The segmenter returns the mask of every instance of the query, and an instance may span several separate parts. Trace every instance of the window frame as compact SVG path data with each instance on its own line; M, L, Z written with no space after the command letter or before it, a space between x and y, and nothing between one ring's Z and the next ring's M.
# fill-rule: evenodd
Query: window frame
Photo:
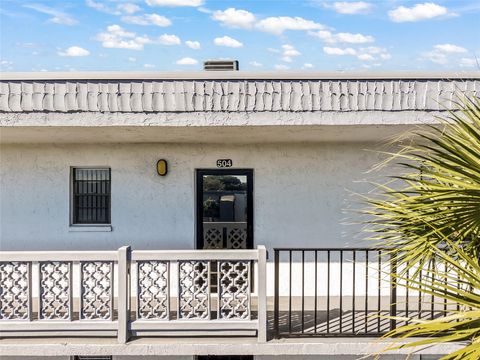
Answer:
M112 219L112 174L110 166L70 166L69 179L69 199L70 203L69 208L69 226L71 231L77 229L81 231L83 230L90 231L97 229L99 229L102 231L111 231ZM108 210L109 214L109 223L75 223L74 196L74 172L76 169L93 170L108 170L110 178L110 198Z

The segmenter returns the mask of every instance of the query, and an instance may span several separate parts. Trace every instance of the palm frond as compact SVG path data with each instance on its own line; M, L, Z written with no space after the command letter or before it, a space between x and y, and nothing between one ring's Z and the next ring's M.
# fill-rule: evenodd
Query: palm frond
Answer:
M468 244L466 248L472 256L477 256L480 248L480 98L459 100L460 111L452 111L444 118L440 118L440 126L428 126L426 130L418 130L407 144L403 145L397 153L390 153L387 163L395 162L404 169L402 174L393 177L397 182L378 187L378 192L366 199L368 207L361 212L369 218L366 222L370 238L386 246L394 248L402 248L406 246L415 254L408 254L412 258L421 258L426 254L424 250L426 245L444 246L443 237ZM397 260L406 264L406 253L402 252Z
M423 337L407 343L395 344L384 350L392 350L404 347L411 348L445 342L464 342L465 346L446 356L441 360L480 360L480 98L462 98L457 101L458 110L449 112L448 116L439 119L441 126L429 126L415 133L413 137L404 137L409 141L401 145L398 153L387 153L388 157L378 168L394 162L403 169L402 173L391 177L387 184L377 186L377 194L362 197L368 206L361 213L367 217L365 224L370 237L380 248L387 248L391 259L399 270L391 275L396 285L441 300L445 304L456 305L444 308L442 316L433 319L395 318L408 324L388 332L384 338L405 339ZM392 262L387 269L392 269Z
M442 266L424 268L422 274L415 279L408 278L402 275L394 275L398 285L404 286L413 291L421 291L451 305L455 305L454 309L450 308L443 316L434 319L394 318L398 320L408 320L409 324L397 328L387 333L383 338L393 338L399 340L422 337L411 342L391 345L382 351L389 351L401 348L416 348L421 346L449 342L466 342L464 347L442 358L442 360L467 359L478 359L480 352L480 263L478 258L473 258L460 246L449 240L444 239L454 256L452 256L443 250L435 247L429 248L432 254Z

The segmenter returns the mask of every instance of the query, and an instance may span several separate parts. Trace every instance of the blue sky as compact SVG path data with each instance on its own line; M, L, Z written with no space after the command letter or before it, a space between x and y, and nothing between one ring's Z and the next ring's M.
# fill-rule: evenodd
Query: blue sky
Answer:
M252 0L248 1L208 0L111 0L41 1L1 0L0 5L0 71L7 71L128 71L201 70L203 60L227 58L240 60L240 70L315 70L319 71L444 70L474 70L479 68L477 60L480 56L480 0L425 1L330 1L316 0L296 1Z

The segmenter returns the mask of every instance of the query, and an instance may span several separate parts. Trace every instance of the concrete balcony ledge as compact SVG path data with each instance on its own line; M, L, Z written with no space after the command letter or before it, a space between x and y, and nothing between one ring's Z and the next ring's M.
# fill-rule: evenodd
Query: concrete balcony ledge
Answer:
M259 343L253 338L144 338L132 339L128 344L119 344L115 338L42 338L4 339L0 341L0 356L71 356L75 355L92 356L112 355L117 356L160 356L225 355L239 355L291 356L300 355L331 356L337 355L346 356L359 356L372 354L393 343L375 338L309 338L272 340L265 343ZM462 343L451 343L438 345L428 346L415 349L405 348L394 351L388 352L389 355L406 355L411 353L415 355L437 355L450 353L462 347ZM399 341L398 344L405 344L407 341Z

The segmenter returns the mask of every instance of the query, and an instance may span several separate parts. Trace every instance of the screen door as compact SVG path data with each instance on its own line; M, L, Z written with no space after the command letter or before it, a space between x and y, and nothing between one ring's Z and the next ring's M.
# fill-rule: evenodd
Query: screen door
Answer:
M196 171L197 219L197 249L253 249L253 169L202 169Z

